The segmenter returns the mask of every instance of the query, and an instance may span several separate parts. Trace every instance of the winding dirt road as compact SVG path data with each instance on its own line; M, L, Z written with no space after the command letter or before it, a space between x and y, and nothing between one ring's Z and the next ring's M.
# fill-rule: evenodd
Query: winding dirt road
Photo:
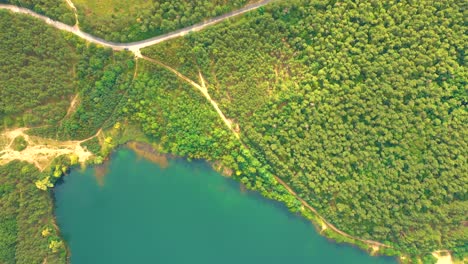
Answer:
M126 49L134 52L136 56L140 57L141 55L139 51L140 49L175 38L183 36L191 32L195 32L228 19L245 13L256 9L274 1L275 0L265 0L246 6L242 8L220 16L206 20L203 22L184 28L174 31L170 33L155 37L140 41L128 43L119 43L108 41L103 39L81 31L77 25L71 26L51 19L28 9L19 7L12 5L0 4L0 9L4 9L12 11L12 12L26 14L39 19L58 29L72 33L87 41L117 50L122 50Z

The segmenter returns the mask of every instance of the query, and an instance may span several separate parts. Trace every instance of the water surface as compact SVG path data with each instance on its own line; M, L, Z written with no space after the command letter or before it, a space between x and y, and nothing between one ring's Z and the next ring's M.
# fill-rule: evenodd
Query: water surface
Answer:
M287 211L285 207L278 203L267 200L253 193L242 191L238 182L215 173L205 162L189 162L179 159L170 159L168 168L161 168L156 164L140 159L130 150L122 149L113 155L105 178L96 179L95 172L96 168L89 168L84 171L75 171L64 178L64 182L55 188L57 222L70 248L72 264L127 264L131 263L196 264L259 264L263 263L274 264L330 263L383 264L397 263L393 258L373 257L358 249L347 245L337 245L318 235L311 223Z

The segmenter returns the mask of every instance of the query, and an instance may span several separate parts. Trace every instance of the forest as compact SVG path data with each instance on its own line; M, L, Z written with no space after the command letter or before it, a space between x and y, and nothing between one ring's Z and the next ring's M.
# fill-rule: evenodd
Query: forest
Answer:
M124 1L112 0L101 1L83 0L78 0L74 2L78 11L80 25L84 31L111 41L122 42L128 42L140 40L162 34L200 22L206 19L224 14L230 11L238 9L249 3L256 2L255 0L233 0L229 1L219 0L199 0L185 1L153 0L149 1L141 0Z
M49 171L41 173L31 164L14 161L4 166L0 166L0 209L0 252L0 263L45 263L65 263L67 254L63 241L55 227L55 220L53 214L53 202L49 193L42 190L36 187L35 183L46 177L52 177L54 181L58 177L48 176ZM55 163L51 165L55 168Z
M24 15L14 15L0 10L0 29L3 38L0 44L0 54L2 58L0 78L0 124L1 130L18 127L30 127L28 133L44 137L63 140L87 138L109 123L113 126L120 113L117 109L133 74L134 59L126 52L115 53L111 50L96 47L85 43L73 36L65 34ZM66 247L55 224L52 194L49 190L72 165L76 164L76 157L59 156L44 171L40 171L31 164L14 161L0 168L0 263L66 263L67 254ZM27 141L22 137L16 137L12 143L12 148L17 151L22 151L28 147ZM81 102L70 112L70 103L75 96ZM82 145L89 146L91 151L101 151L95 148L96 142L92 140Z
M221 164L237 175L248 188L258 190L267 197L285 202L294 211L299 211L300 203L283 188L273 187L276 183L273 177L225 127L209 104L197 91L176 79L169 71L145 61L135 61L127 52L115 52L84 43L73 36L60 33L26 16L14 16L6 12L0 12L4 34L20 33L11 38L10 46L19 46L13 41L19 41L24 45L12 50L10 54L20 58L24 56L26 61L49 63L50 67L39 63L23 68L25 78L19 82L14 73L19 67L15 67L16 60L9 61L3 72L6 89L2 89L1 105L2 109L1 121L3 128L30 127L28 134L60 140L83 139L95 134L99 129L104 129L115 138L108 137L109 142L102 143L94 137L82 144L96 154L95 162L100 163L114 146L113 142L121 143L137 138L135 132L122 132L118 129L120 121L127 127L139 126L148 138L143 140L158 143L160 152L174 154L192 159L204 159ZM7 219L1 227L2 249L2 263L42 263L41 259L47 258L48 263L63 263L65 247L58 234L59 230L53 225L50 190L62 174L66 173L70 165L77 163L74 157L59 157L44 172L40 172L31 165L17 162L1 167L4 181L0 182L1 193L0 200ZM31 201L31 207L18 207L17 196L24 189L13 189L12 181L18 176L15 172L22 166L27 166L24 178L28 195L41 197L46 200ZM15 215L39 214L45 226L30 225L26 228L17 226L20 221ZM55 86L35 80L34 66L47 70L47 77L56 80ZM12 147L20 152L29 146L22 136L14 140ZM42 243L24 251L19 245L23 243ZM27 41L32 34L49 41ZM32 49L39 42L42 48L29 53L23 52ZM79 102L75 108L71 108L71 103L76 97ZM68 84L70 88L59 91L55 87L65 87ZM44 231L46 239L36 239ZM53 100L36 100L42 98L57 98ZM61 44L68 49L64 51L57 44ZM48 208L41 211L37 208L44 208L46 201ZM50 108L55 112L40 112ZM32 117L36 122L28 122Z
M192 78L202 71L209 85L209 91L227 115L239 124L243 140L262 164L267 164L267 169L287 182L303 198L340 229L352 235L383 242L402 252L413 254L427 254L438 248L450 248L459 259L466 255L467 168L467 77L465 64L466 36L463 21L463 2L454 0L442 2L420 1L416 6L407 1L345 1L338 3L297 1L278 4L249 15L234 23L226 23L186 37L147 48L142 54L164 61Z
M135 138L138 133L117 131L139 128L145 135L144 140L157 146L159 151L193 159L204 159L222 166L249 189L256 190L266 197L284 202L292 212L313 218L289 192L274 179L277 175L329 222L350 235L383 243L391 247L381 254L419 257L431 264L430 253L440 249L451 250L454 259L467 258L467 232L466 225L468 173L467 158L468 119L467 104L468 95L465 56L468 40L464 18L464 4L462 0L434 1L319 1L294 0L275 3L199 32L143 49L143 55L167 64L196 82L203 76L210 94L227 117L239 128L240 141L233 135L201 93L160 65L143 59L136 59L128 52L117 52L99 47L53 29L26 16L19 16L0 11L1 42L0 101L0 123L3 128L30 127L28 133L58 140L84 140L102 130L113 136L106 143L94 138L82 144L97 155L95 162L99 163L118 144ZM51 187L75 162L69 157L59 157L43 173L27 163L13 162L0 168L0 263L41 263L47 257L47 263L64 263L66 255L65 247L53 223ZM17 138L13 146L17 151L28 147L23 138ZM111 27L100 36L119 41L121 36L104 35L115 31ZM136 30L132 38L146 37ZM190 10L190 5L173 10ZM348 241L330 234L337 241ZM74 97L78 103L71 107ZM228 10L239 8L234 4Z
M66 1L58 0L0 0L0 4L1 3L9 4L30 9L38 13L46 16L52 19L57 20L69 25L74 25L76 21L74 15L73 10L68 6Z
M75 91L73 76L73 63L78 59L74 55L69 43L62 37L62 33L39 23L34 23L33 19L8 15L7 11L0 10L0 28L1 32L0 55L2 59L0 76L0 118L2 125L36 126L46 124L54 124L65 114L68 104L66 98L70 97Z

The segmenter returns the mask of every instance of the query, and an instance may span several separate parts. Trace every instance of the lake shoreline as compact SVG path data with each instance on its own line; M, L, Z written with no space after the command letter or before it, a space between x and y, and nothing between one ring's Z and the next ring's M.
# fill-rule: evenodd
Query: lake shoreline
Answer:
M320 216L312 216L306 211L292 212L288 210L290 214L298 215L311 223L319 235L325 237L328 241L338 245L347 244L364 251L371 256L376 257L387 257L396 258L401 263L400 256L389 255L382 253L381 248L378 249L374 246L361 243L358 241L342 235L334 230L329 228L323 228L324 224ZM148 142L136 140L130 140L115 147L105 159L108 162L111 158L112 154L122 148L126 148L135 152L138 157L149 161L158 165L162 168L168 167L167 166L168 159L180 159L190 161L191 163L192 159L182 156L161 152L158 146ZM232 169L225 167L218 161L212 161L204 159L199 160L206 162L213 170L226 177L235 178L235 180L241 184L239 178L234 176ZM284 205L284 202L264 196L259 192L254 190L247 189L247 191L257 193L261 196L271 201L278 202Z
M374 258L363 252L348 245L332 243L325 239L310 225L310 221L297 214L292 214L283 203L266 198L258 192L253 191L243 194L239 191L239 182L234 180L222 177L205 162L191 162L172 155L171 167L163 168L147 160L143 161L130 149L121 147L119 151L114 151L110 157L111 163L104 190L96 181L93 167L88 167L86 171L74 171L60 184L54 189L55 197L55 215L62 231L66 244L72 246L68 250L68 261L84 264L83 255L87 255L91 260L95 253L84 250L89 246L100 252L107 235L102 235L116 228L107 227L102 231L102 225L113 225L108 219L113 219L112 223L125 223L117 229L123 231L114 238L122 240L118 245L125 245L126 239L135 240L125 235L125 229L135 234L142 233L136 230L124 228L128 220L120 221L112 211L125 201L129 209L116 209L130 219L145 219L136 228L148 226L143 223L157 223L164 231L169 228L164 219L170 218L170 229L182 230L186 229L203 230L202 235L213 227L215 233L207 233L204 243L221 245L224 249L227 244L259 244L253 241L276 241L273 247L282 247L278 241L290 241L288 253L276 253L281 259L287 255L296 256L298 261L292 263L303 263L312 256L319 254L322 258L334 251L331 263L341 263L348 256L355 261L362 258L362 262L348 262L352 263L395 263L393 259L371 260ZM154 220L154 208L147 212L136 209L141 214L135 215L132 204L139 201L150 201L150 204L166 204L169 212L193 210L200 213L187 224L185 215L157 215L157 221ZM260 250L251 251L257 257L271 257L267 246ZM241 204L231 203L238 200L251 201L250 212L246 212ZM230 235L223 235L222 231L234 234L245 242L239 243ZM208 223L205 227L199 226L205 217L199 215L206 215ZM102 195L108 195L111 191L115 196L102 201ZM97 248L85 241L94 237ZM113 242L109 241L109 245L102 248L114 250ZM229 250L219 255L228 256L235 253ZM93 211L82 211L83 203ZM131 256L121 250L117 250L121 256ZM270 229L270 231L251 232L264 228ZM165 236L159 233L152 238L162 241L156 237ZM271 223L280 224L278 231ZM165 252L159 252L157 256L165 256ZM115 205L102 207L103 202L107 205L111 203ZM220 216L227 217L228 221L221 220ZM174 241L183 241L175 235ZM272 215L266 213L265 209L269 212L277 212ZM182 220L185 227L178 227ZM179 207L180 203L187 207L183 209ZM207 210L198 210L199 205ZM195 239L190 234L186 239ZM253 221L259 217L264 221ZM247 228L252 220L252 228ZM304 229L298 233L297 227ZM169 196L172 202L167 204ZM193 254L196 260L199 254ZM148 207L143 203L142 209ZM248 249L244 254L250 255ZM82 230L77 233L71 230ZM89 232L83 236L81 232ZM270 238L265 240L264 234ZM142 248L142 253L148 251ZM179 261L171 263L185 263ZM150 196L145 195L149 191ZM315 246L310 245L311 241Z
M388 257L395 258L400 263L405 263L406 255L387 255L377 248L345 237L329 228L324 228L324 225L320 218L312 214L308 211L293 212L289 211L290 214L298 215L312 224L319 235L325 237L329 243L340 245L346 244L364 251L371 256L376 257ZM162 168L167 167L168 161L170 159L180 159L188 161L193 161L190 158L162 152L158 149L157 145L141 140L130 140L114 147L104 159L105 163L110 162L113 154L123 147L134 152L139 158L144 159L156 164ZM234 177L231 169L225 167L218 161L211 161L204 159L200 159L208 164L215 171L225 177L235 178L236 182L240 182L238 177ZM250 192L256 193L270 201L278 202L284 205L283 202L264 196L259 192L246 189ZM66 242L67 252L67 260L72 255ZM89 164L93 167L100 164ZM55 197L53 197L54 203L55 205Z

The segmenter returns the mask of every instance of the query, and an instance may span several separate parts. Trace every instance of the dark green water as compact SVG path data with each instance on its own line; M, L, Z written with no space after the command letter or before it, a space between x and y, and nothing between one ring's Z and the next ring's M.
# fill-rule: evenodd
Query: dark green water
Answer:
M337 245L318 235L313 226L308 222L290 213L280 204L267 200L255 194L241 191L237 182L219 175L203 162L188 162L181 160L171 160L168 168L162 169L157 165L144 160L139 160L131 150L121 149L113 157L103 184L96 181L94 168L90 168L83 172L76 171L65 177L64 182L55 188L57 221L71 250L71 264L126 264L151 263L174 264L251 264L354 263L358 264L377 263L397 263L394 259L379 257L371 257L362 251L347 245Z

